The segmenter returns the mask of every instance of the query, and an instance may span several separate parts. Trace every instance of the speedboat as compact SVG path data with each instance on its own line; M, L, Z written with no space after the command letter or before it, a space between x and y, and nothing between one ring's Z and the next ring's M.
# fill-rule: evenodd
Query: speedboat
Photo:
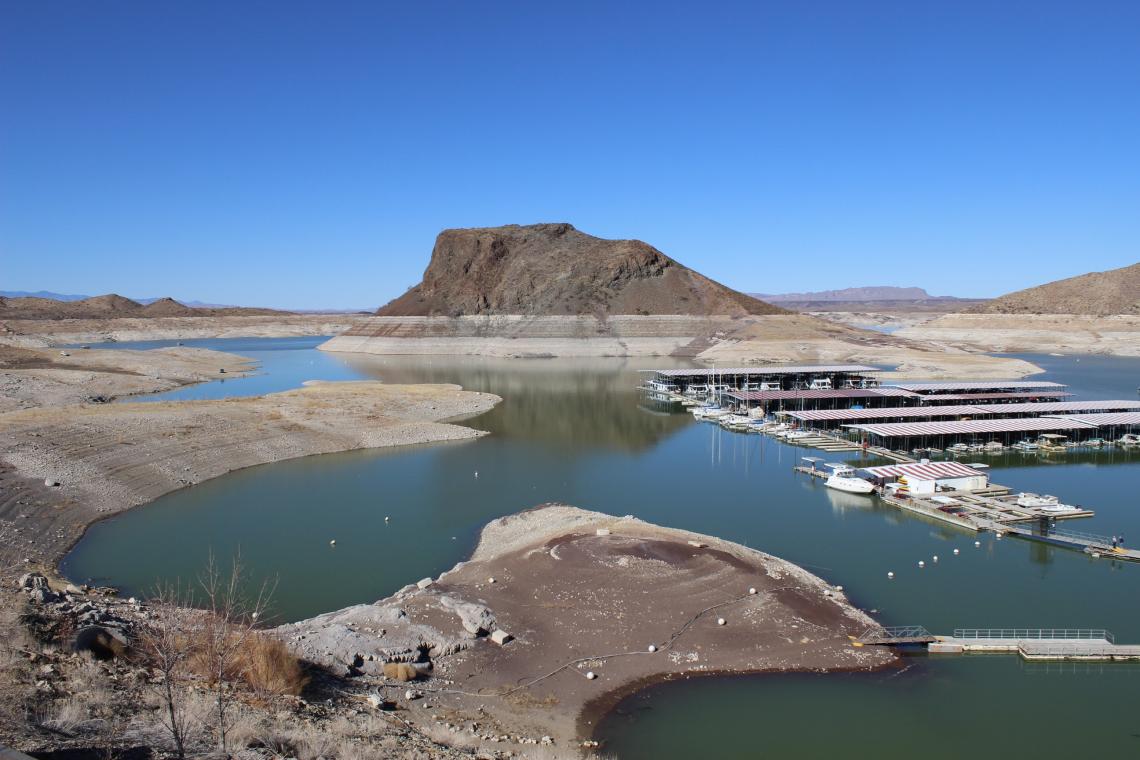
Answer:
M1131 446L1140 445L1140 434L1126 433L1118 441L1119 444L1127 446Z
M791 441L794 440L798 440L812 437L812 433L804 430L800 430L792 429L779 434L778 435L785 440Z
M1033 452L1038 450L1038 444L1028 439L1025 439L1014 444L1013 444L1012 448L1022 451Z
M833 474L825 481L825 485L829 488L849 493L862 494L871 494L874 490L874 484L861 478L845 476L838 474Z
M832 473L825 482L826 487L847 493L862 494L871 494L874 490L874 485L869 481L855 476L855 470L850 466L843 464L824 464L824 467L831 469Z

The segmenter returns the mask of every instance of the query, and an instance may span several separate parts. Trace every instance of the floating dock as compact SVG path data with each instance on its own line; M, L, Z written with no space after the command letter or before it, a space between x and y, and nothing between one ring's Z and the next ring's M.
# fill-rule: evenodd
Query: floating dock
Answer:
M932 654L1014 653L1029 661L1084 661L1117 662L1140 661L1140 645L1123 645L1115 643L1113 635L1105 629L956 629L951 636L934 635L921 626L900 626L870 629L852 642L856 646L920 647Z

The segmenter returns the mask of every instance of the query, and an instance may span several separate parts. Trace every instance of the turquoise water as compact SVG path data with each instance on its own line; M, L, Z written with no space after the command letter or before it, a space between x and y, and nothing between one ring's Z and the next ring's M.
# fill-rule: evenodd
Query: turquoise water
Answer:
M468 423L493 433L480 441L318 457L252 468L168 495L149 506L94 526L64 564L65 573L143 593L159 578L193 578L211 550L224 557L239 549L253 573L277 580L276 614L287 620L385 596L406 583L445 570L470 552L478 528L489 519L553 499L729 538L797 562L846 589L851 599L887 624L921 624L937 632L959 627L1105 627L1122 642L1140 642L1140 567L1007 538L980 537L900 512L870 498L836 493L790 470L800 456L814 454L764 437L738 434L639 404L636 368L662 365L662 360L510 360L394 357L347 359L302 348L261 354L266 378L308 367L394 382L446 381L501 394L503 404ZM1067 668L1024 665L1015 658L910 659L912 668L887 675L718 679L662 686L626 700L597 733L621 758L710 756L729 757L812 757L844 751L854 743L883 757L958 756L967 752L1070 757L1082 747L1124 754L1140 751L1140 722L1128 708L1140 685L1140 669L1129 666ZM1098 516L1071 525L1092 532L1125 534L1140 542L1140 511L1136 502L1140 454L1110 450L1061 458L1005 457L992 459L994 481L1092 507ZM1079 397L1133 398L1140 360L1030 356L1049 371L1042 377L1070 383Z
M220 377L215 381L182 387L167 392L121 399L125 402L212 399L259 395L293 389L310 379L338 380L356 380L368 377L367 373L354 369L352 360L342 355L316 351L315 347L326 341L328 337L309 337L212 339L173 341L142 341L93 344L91 350L108 349L145 350L175 346L212 349L238 354L257 362L257 368L253 375L242 377Z

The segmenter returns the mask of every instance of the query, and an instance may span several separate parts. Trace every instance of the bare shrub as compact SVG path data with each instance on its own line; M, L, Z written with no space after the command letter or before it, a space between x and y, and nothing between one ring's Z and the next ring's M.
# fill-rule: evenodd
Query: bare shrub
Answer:
M229 571L224 573L211 555L199 582L204 598L206 614L201 617L202 624L197 631L200 648L197 658L213 691L214 699L214 717L219 749L224 753L228 753L228 734L235 695L227 683L241 675L243 655L251 638L257 635L255 628L257 621L267 609L272 590L267 584L263 584L256 596L250 597L244 593L244 570L239 556L235 556Z
M194 630L198 621L185 607L187 600L176 586L159 586L150 602L154 614L150 623L141 630L139 636L139 650L151 668L158 682L151 687L159 701L157 719L172 743L175 756L180 759L185 757L187 738L192 718L186 707L185 685L190 673L190 663L194 653Z
M37 716L38 724L53 731L71 736L78 734L88 725L89 721L87 706L82 700L73 697L42 707Z

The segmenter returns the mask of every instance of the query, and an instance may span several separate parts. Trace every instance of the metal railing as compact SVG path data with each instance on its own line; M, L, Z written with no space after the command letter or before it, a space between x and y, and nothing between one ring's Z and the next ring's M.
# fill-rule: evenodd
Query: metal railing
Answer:
M901 639L914 639L933 638L933 634L922 626L915 625L911 626L897 626L869 628L859 637L861 641L875 641Z
M1105 629L1031 628L1022 629L1006 628L962 628L954 630L953 638L974 639L1024 639L1047 640L1103 640L1114 644L1113 634Z

